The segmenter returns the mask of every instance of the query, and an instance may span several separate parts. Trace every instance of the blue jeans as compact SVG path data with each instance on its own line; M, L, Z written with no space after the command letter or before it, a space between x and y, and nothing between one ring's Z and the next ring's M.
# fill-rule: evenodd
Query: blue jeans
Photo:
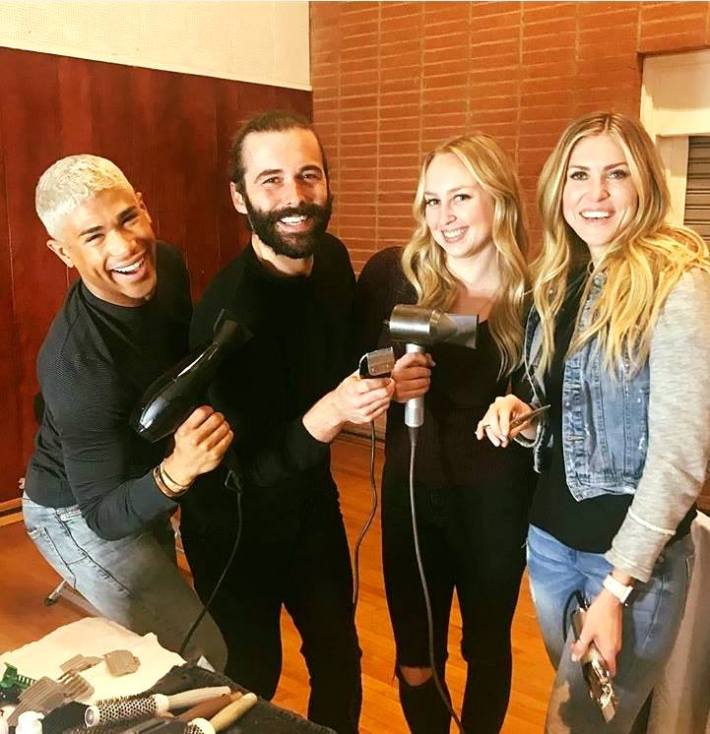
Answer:
M203 606L183 578L176 564L174 536L167 517L155 523L143 532L116 540L106 540L97 535L86 523L78 507L52 508L39 505L25 495L22 500L24 521L28 534L47 562L104 616L121 624L139 634L153 632L164 647L176 651ZM185 653L186 657L193 659L203 655L216 670L223 671L226 661L226 647L220 632L210 616L206 615L193 635Z
M612 568L602 554L576 551L535 526L530 526L528 537L528 569L532 595L548 655L557 672L548 708L545 730L548 734L572 733L577 734L628 734L660 675L673 645L684 608L693 563L693 543L689 535L666 547L657 561L653 575L647 583L637 585L639 593L632 605L624 609L622 649L617 657L617 673L613 684L619 701L616 716L606 725L597 706L589 697L579 663L571 662L569 626L566 619L563 632L563 614L568 598L577 589L590 601L601 592L603 580Z

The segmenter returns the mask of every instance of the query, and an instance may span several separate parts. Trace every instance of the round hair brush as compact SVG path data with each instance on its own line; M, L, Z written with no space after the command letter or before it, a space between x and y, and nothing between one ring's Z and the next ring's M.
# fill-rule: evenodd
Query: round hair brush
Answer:
M139 697L110 699L98 702L88 707L85 712L85 724L90 727L110 723L128 722L162 715L175 709L190 707L214 697L231 693L227 685L192 690L168 696L160 694Z

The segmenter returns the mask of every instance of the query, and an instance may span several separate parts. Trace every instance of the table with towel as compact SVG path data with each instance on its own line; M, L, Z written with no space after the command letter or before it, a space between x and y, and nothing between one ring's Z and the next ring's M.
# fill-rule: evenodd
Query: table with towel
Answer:
M179 655L162 647L154 634L138 635L116 623L102 617L90 617L60 627L39 640L12 651L0 655L0 678L5 670L4 662L13 665L20 674L36 679L46 676L56 680L62 675L61 664L78 654L99 657L114 650L129 650L141 663L135 672L118 677L111 675L104 661L81 673L95 691L91 695L81 699L82 703L93 703L98 700L147 692L171 694L195 688L228 684L235 688L240 688L226 677L185 662ZM298 715L260 699L258 703L227 731L242 734L333 734L332 730L315 724Z

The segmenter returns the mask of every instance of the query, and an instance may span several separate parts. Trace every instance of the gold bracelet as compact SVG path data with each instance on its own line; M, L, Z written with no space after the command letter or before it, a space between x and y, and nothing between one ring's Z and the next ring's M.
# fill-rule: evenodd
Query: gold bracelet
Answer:
M181 484L172 478L164 467L163 462L161 462L158 466L160 472L163 479L166 483L177 487L179 492L183 492L190 488L192 482L185 484Z
M153 478L160 492L172 500L176 499L178 495L170 489L164 481L159 469L159 466L156 466L152 471Z

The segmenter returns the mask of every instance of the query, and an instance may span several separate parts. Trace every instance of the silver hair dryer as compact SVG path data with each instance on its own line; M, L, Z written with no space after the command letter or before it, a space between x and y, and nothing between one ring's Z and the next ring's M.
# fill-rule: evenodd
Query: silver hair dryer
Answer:
M432 309L413 305L399 304L394 307L388 322L390 334L394 340L406 343L406 352L426 352L426 347L443 342L455 344L470 348L476 348L476 335L478 323L478 316L445 313L437 309ZM411 428L418 428L424 423L424 396L408 400L405 405L405 424Z

